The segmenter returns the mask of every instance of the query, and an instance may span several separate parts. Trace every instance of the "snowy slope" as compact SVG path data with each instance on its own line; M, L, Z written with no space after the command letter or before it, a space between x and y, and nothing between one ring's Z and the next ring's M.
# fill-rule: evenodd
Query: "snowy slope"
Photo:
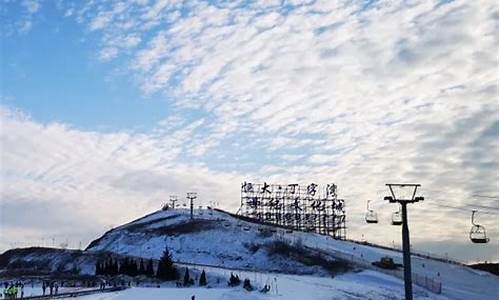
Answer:
M267 282L272 286L271 291L265 294L255 291L249 292L240 287L232 288L202 288L198 287L182 288L132 288L121 292L110 294L101 294L83 297L82 300L121 300L144 299L158 300L163 299L189 299L194 295L196 300L232 300L236 299L245 300L283 299L290 300L326 300L337 299L341 300L368 299L376 300L381 299L400 299L404 298L402 282L389 276L370 271L366 271L359 273L351 273L339 276L333 279L310 276L256 273L248 274L249 279L253 282L257 282L257 286L261 286ZM446 299L445 297L433 295L424 291L418 290L415 294L414 300L435 299Z
M370 269L402 279L402 270L393 271L381 270L372 266L371 262L378 260L383 256L392 256L396 262L402 263L402 256L399 252L362 245L347 241L340 241L316 234L300 232L287 232L283 229L244 221L222 212L214 211L209 214L207 210L196 212L194 221L190 221L189 210L159 211L142 218L109 231L102 237L89 245L88 251L99 251L103 250L122 254L150 258L160 258L166 244L173 252L174 261L267 272L293 273L327 275L322 269L316 266L307 266L293 258L270 254L267 245L277 241L284 241L315 253L319 252L332 259L347 260L362 269ZM412 261L414 275L430 281L442 282L442 295L452 299L474 299L481 295L481 299L498 299L498 277L490 274L463 266L415 256Z
M278 241L285 240L284 231L240 220L221 212L213 211L210 215L206 209L201 214L197 213L194 220L190 219L189 210L160 211L107 232L104 236L90 244L86 251L108 251L126 255L158 259L162 255L166 244L172 253L175 261L255 270L307 274L327 273L318 266L304 264L300 259L294 259L288 256L270 255L270 248Z
M107 256L103 253L88 253L78 250L70 250L51 248L32 247L30 248L8 250L0 255L0 277L5 272L9 270L15 270L24 274L45 274L57 272L61 273L82 275L87 274L92 276L95 272L95 262Z

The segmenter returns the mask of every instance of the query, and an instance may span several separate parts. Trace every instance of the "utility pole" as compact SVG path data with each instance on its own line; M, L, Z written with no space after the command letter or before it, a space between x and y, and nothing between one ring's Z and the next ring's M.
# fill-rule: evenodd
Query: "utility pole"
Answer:
M172 209L175 209L175 202L179 201L178 200L178 197L174 195L172 195L168 198L171 198L168 200L172 203L171 204Z
M403 255L404 272L405 290L405 300L413 300L412 287L411 259L410 244L410 240L408 224L407 209L407 204L422 201L424 200L424 197L415 197L418 187L420 187L420 184L386 184L390 191L391 196L385 196L384 199L390 202L388 203L400 203L402 210L402 233ZM407 188L414 189L410 197L406 197L400 198L396 197L394 192L394 188L404 189Z
M187 195L187 197L190 201L190 215L191 219L195 218L193 216L193 200L197 198L197 193L195 192L188 192Z

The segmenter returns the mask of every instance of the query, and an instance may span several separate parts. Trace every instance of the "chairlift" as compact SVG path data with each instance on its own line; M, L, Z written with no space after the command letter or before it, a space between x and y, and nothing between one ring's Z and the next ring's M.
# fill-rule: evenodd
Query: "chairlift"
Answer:
M401 210L398 210L392 214L392 225L397 226L402 225L403 222L402 217Z
M375 223L378 223L378 220L377 213L373 210L369 208L369 204L371 200L368 200L367 203L367 211L365 217L366 224L367 223L371 224Z
M484 226L477 224L475 224L474 220L474 216L477 211L473 209L471 219L472 226L470 232L470 240L474 243L488 243L489 239L486 234L486 230Z

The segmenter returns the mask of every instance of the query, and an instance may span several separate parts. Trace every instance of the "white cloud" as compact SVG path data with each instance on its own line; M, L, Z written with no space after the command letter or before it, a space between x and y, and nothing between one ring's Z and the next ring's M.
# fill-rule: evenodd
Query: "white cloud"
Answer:
M103 61L108 61L114 58L118 55L118 48L108 47L102 49L99 54L99 58Z
M375 241L386 242L397 234L397 228L390 228L385 236L376 235L378 230L362 224L362 216L366 199L382 199L386 181L420 181L428 201L412 207L413 236L417 242L429 239L436 241L451 237L466 243L466 226L456 227L469 221L466 213L453 215L431 209L430 203L442 199L457 205L470 202L471 192L498 193L498 7L496 1L482 1L453 1L439 4L435 1L421 1L416 3L376 2L364 8L362 2L336 1L292 3L286 9L270 2L245 6L236 3L215 5L202 1L185 4L180 1L129 2L125 5L94 6L90 4L75 14L92 30L102 36L100 55L104 60L123 56L141 89L148 93L166 94L176 108L196 111L209 118L202 137L182 142L178 147L190 146L182 154L196 156L208 175L220 166L207 163L215 152L237 161L252 148L254 173L248 172L246 176L265 180L311 182L338 182L343 197L347 199L351 220L350 237L371 236ZM158 157L166 150L158 146L166 136L153 137L147 136L127 136L126 164L132 162L153 168L166 162ZM494 235L498 233L497 219L484 220ZM236 136L240 147L228 148L223 145ZM275 158L291 159L299 152L303 156L285 164ZM380 204L381 216L389 217L387 205ZM105 136L110 144L124 141ZM133 183L140 173L124 178ZM182 165L172 164L172 170L185 169ZM166 161L171 162L179 152L173 152ZM433 229L432 237L421 234ZM230 186L238 186L239 182L233 181Z
M193 188L199 192L201 201L208 202L210 195L234 209L236 204L228 200L239 194L239 185L234 186L230 183L241 180L238 175L215 172L197 163L182 162L179 156L185 149L182 141L189 137L200 123L183 127L161 135L150 135L119 132L108 134L89 131L81 131L60 123L41 124L18 112L2 107L0 141L2 146L1 167L2 188L1 214L16 212L16 217L12 218L2 215L2 236L14 236L19 226L23 227L30 239L39 241L43 235L55 235L59 238L71 236L72 232L61 230L70 224L81 229L80 236L86 242L95 237L107 226L122 223L161 206L171 193L182 197ZM30 215L29 220L24 218L34 207L42 209L53 208L45 214ZM2 240L0 247L5 248L6 240Z
M33 14L37 12L38 11L40 7L40 3L38 1L34 0L26 0L22 1L22 7L23 5L29 14Z

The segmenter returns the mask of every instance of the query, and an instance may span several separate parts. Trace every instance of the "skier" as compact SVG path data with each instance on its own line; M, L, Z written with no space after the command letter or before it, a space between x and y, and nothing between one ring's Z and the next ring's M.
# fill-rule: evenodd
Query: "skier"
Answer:
M49 285L50 294L52 297L53 293L53 290L54 286L53 282L50 282Z
M45 296L46 290L46 285L44 281L42 284L43 296Z
M55 289L55 295L59 294L58 293L58 289L59 287L57 283L56 282L54 287Z
M17 285L14 285L13 288L12 296L15 300L17 298L18 290Z

